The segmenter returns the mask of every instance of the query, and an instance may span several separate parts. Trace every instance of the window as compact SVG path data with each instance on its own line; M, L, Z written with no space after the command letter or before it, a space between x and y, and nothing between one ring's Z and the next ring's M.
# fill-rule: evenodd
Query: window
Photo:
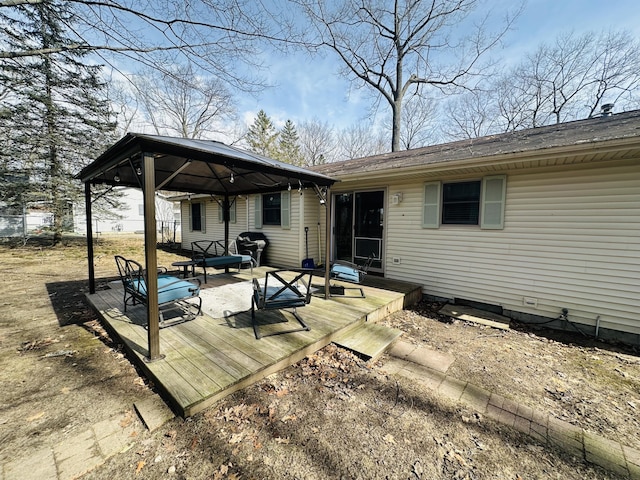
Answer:
M229 206L229 223L234 224L237 222L236 211L236 207L237 199L234 199ZM218 207L218 223L224 223L224 210L223 205L219 204Z
M442 193L442 224L478 225L479 221L481 181L466 182L448 183L443 184Z
M504 229L504 224L506 189L506 175L501 175L483 177L483 180L445 183L439 182L432 182L424 184L422 227L436 229L443 225L479 225L481 229Z
M274 225L281 226L281 193L274 193L263 195L262 208L262 221L263 225Z
M261 228L265 225L279 226L283 229L290 229L291 217L291 196L289 191L255 196L255 228Z
M198 202L194 202L189 204L190 226L191 231L198 231L205 232L205 207L204 203Z

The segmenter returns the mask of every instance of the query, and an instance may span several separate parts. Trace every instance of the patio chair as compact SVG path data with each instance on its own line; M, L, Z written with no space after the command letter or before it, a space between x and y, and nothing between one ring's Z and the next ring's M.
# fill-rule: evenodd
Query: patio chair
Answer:
M372 252L362 266L354 263L338 260L331 265L330 274L330 278L356 284L361 284L376 255ZM347 287L336 285L330 286L330 296L336 295L361 298L365 298L364 291L359 287ZM358 295L345 295L346 290L352 290L360 293Z
M253 278L253 292L251 312L252 324L256 339L268 336L311 330L299 316L295 310L299 307L303 307L309 303L311 298L311 283L313 274L313 270L277 270L266 273L263 286L259 283L257 279ZM260 334L255 314L255 310L290 310L296 320L300 323L301 327L293 329L266 334ZM294 277L291 281L283 278L283 272L294 272Z
M201 314L202 300L199 295L200 291L200 280L196 278L197 284L168 275L160 274L158 278L158 300L160 328L192 320ZM124 291L124 311L127 312L127 306L139 303L147 305L147 288L145 272L139 262L116 255L115 259ZM178 310L183 314L178 318L171 321L165 321L165 312L169 310ZM193 303L192 299L197 299L197 303Z
M253 267L259 266L257 261L253 258L251 250L244 250L240 249L237 240L232 240L229 244L228 250L228 254L232 256L239 256L243 259L239 265L239 268L245 265L249 265L251 271L252 276L253 274Z

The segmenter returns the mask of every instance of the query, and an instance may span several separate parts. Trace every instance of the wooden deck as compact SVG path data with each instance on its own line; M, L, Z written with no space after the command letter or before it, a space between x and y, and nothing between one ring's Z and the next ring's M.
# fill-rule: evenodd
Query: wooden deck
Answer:
M253 333L250 310L216 318L205 314L191 321L165 328L160 331L160 351L164 358L150 363L144 362L148 350L145 306L128 307L126 315L123 310L122 288L113 282L110 289L100 291L86 297L102 318L106 328L124 344L129 357L155 385L177 414L186 417L201 411L220 399L304 358L366 321L374 322L421 298L421 288L417 285L389 282L390 290L384 289L382 279L375 279L376 287L363 285L366 298L329 298L313 297L311 303L297 311L312 330L268 337L256 340ZM298 324L286 311L255 312L261 324L261 331L286 329ZM237 273L209 275L207 287L212 288L229 283L250 281L248 270ZM254 270L254 277L264 277L265 266ZM216 295L207 294L205 302L214 300ZM314 285L319 285L325 280L314 277Z

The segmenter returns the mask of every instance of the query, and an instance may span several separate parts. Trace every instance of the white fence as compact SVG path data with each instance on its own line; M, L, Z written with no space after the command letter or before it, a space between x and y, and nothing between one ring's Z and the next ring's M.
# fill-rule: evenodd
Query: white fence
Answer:
M50 231L53 225L53 215L49 214L31 213L27 215L0 215L0 238L27 238L40 235ZM117 221L106 221L96 220L93 225L93 234L98 236L102 234L115 233L143 233L144 225L135 220L122 219ZM180 221L157 221L157 227L158 243L167 244L180 243ZM83 222L77 225L72 224L74 219L70 216L63 220L63 231L86 235L86 224Z

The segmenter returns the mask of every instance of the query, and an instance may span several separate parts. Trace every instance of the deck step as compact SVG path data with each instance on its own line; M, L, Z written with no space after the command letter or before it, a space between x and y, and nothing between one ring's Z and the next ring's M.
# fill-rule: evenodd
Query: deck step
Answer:
M510 329L510 319L502 315L466 306L458 305L453 305L447 304L439 310L439 313L445 315L458 319L488 326L500 329Z
M403 333L399 330L370 322L366 322L356 327L351 329L338 337L333 339L333 342L342 347L349 349L362 356L368 358L366 360L375 359L389 348Z

